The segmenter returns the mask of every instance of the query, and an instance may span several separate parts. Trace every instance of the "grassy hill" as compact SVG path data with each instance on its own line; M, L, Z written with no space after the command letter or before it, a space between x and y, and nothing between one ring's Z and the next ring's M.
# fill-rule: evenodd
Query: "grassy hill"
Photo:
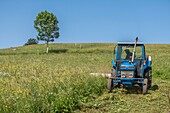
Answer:
M92 72L105 73L110 73L111 69L111 61L113 58L113 49L115 45L110 43L104 44L50 44L50 54L45 54L45 45L34 45L19 47L4 49L0 49L0 112L71 112L87 112L91 113L98 112L127 112L142 113L146 112L151 113L166 112L170 111L170 45L158 45L154 44L150 45L146 45L146 49L147 55L152 55L153 65L153 86L147 95L138 94L138 89L134 88L130 90L122 89L117 89L109 94L106 88L107 80L101 77L95 77L88 74Z

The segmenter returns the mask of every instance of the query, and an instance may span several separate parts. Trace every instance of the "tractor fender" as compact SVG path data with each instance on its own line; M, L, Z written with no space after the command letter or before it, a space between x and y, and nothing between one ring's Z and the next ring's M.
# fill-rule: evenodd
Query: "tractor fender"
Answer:
M152 59L151 56L148 56L147 59L147 63L148 67L151 67L152 63Z

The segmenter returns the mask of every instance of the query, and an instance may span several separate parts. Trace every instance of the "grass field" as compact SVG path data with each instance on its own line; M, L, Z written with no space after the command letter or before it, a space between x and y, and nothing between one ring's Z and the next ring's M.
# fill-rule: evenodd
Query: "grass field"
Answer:
M116 88L112 93L108 93L106 86L107 82L106 78L92 76L88 73L94 72L103 73L111 73L111 61L113 58L113 49L115 45L107 43L109 44L50 44L50 54L45 54L45 45L35 45L20 47L5 49L0 49L0 112L12 113L13 112L32 112L36 113L41 112L47 113L52 112L84 112L95 113L101 112L120 113L124 112L137 113L166 113L170 112L170 45L146 45L146 49L147 55L152 55L153 65L152 63L153 71L153 86L147 95L138 94L138 89L133 88L130 90Z

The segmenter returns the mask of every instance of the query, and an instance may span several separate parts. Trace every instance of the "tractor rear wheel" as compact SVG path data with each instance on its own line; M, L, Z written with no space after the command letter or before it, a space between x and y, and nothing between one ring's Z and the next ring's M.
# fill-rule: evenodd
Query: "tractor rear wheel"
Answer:
M148 90L148 79L146 77L144 80L143 90L143 94L147 94Z
M149 75L148 84L148 88L151 88L152 84L152 68L149 68L149 73L148 71Z
M148 89L151 88L152 84L152 68L150 67L146 70L145 74L145 78L149 79L148 80Z
M109 78L108 78L108 82L107 87L110 93L114 88L113 81L113 79Z

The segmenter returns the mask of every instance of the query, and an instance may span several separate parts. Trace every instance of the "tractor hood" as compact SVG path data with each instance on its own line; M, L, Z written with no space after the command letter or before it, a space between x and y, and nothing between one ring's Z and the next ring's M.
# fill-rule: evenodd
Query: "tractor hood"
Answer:
M135 69L135 65L133 63L127 62L122 62L122 64L120 66L120 70L123 71L134 71Z

